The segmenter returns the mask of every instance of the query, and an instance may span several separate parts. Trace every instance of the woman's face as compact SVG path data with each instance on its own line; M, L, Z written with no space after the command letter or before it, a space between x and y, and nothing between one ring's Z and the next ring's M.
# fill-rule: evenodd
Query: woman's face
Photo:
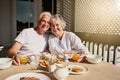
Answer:
M63 28L60 21L59 20L55 20L51 25L51 30L54 35L61 35L63 32Z

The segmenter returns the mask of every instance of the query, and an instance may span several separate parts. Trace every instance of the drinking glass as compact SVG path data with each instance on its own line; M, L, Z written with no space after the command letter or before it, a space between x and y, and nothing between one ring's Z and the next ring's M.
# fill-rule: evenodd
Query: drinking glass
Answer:
M21 55L19 56L20 62L21 64L25 64L29 62L29 57L26 55Z
M78 60L80 55L76 53L74 53L75 54L72 54L71 58L73 59L71 60L77 61Z

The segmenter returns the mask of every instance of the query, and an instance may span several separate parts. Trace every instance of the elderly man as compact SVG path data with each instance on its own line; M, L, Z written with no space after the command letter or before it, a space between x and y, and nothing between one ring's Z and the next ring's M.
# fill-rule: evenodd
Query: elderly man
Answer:
M42 12L39 17L38 21L38 25L34 28L32 28L24 29L16 38L13 45L8 52L9 57L14 57L14 59L13 64L18 65L20 64L20 61L18 57L17 59L17 54L40 54L40 53L45 51L47 49L48 41L47 43L48 37L48 36L45 32L49 29L50 25L49 21L51 17L51 13L47 12Z

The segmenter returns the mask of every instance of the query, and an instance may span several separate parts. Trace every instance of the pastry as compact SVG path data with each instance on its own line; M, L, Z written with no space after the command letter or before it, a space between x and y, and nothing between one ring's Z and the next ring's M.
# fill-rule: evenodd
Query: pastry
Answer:
M75 67L72 67L71 71L76 72L82 72L84 70L82 68L74 66Z
M41 80L39 78L31 77L21 77L20 80Z

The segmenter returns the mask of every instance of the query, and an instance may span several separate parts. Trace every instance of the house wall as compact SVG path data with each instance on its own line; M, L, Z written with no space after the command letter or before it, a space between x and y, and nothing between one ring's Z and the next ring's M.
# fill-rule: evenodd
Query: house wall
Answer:
M10 43L10 38L11 40L10 36L11 38L11 33L10 29L11 25L10 21L12 21L10 19L11 15L10 17L11 13L11 10L10 12L11 6L10 8L11 4L10 6L11 1L10 3L11 0L1 0L0 3L0 45L9 45Z
M83 40L92 42L101 43L112 45L116 45L116 46L120 45L120 13L119 15L120 9L120 1L118 0L75 0L75 26L74 28L77 35Z
M16 21L16 0L0 0L0 45L8 46L12 45L13 42L17 34ZM42 10L42 0L34 0L34 26L38 25L37 24L37 22L39 15Z

